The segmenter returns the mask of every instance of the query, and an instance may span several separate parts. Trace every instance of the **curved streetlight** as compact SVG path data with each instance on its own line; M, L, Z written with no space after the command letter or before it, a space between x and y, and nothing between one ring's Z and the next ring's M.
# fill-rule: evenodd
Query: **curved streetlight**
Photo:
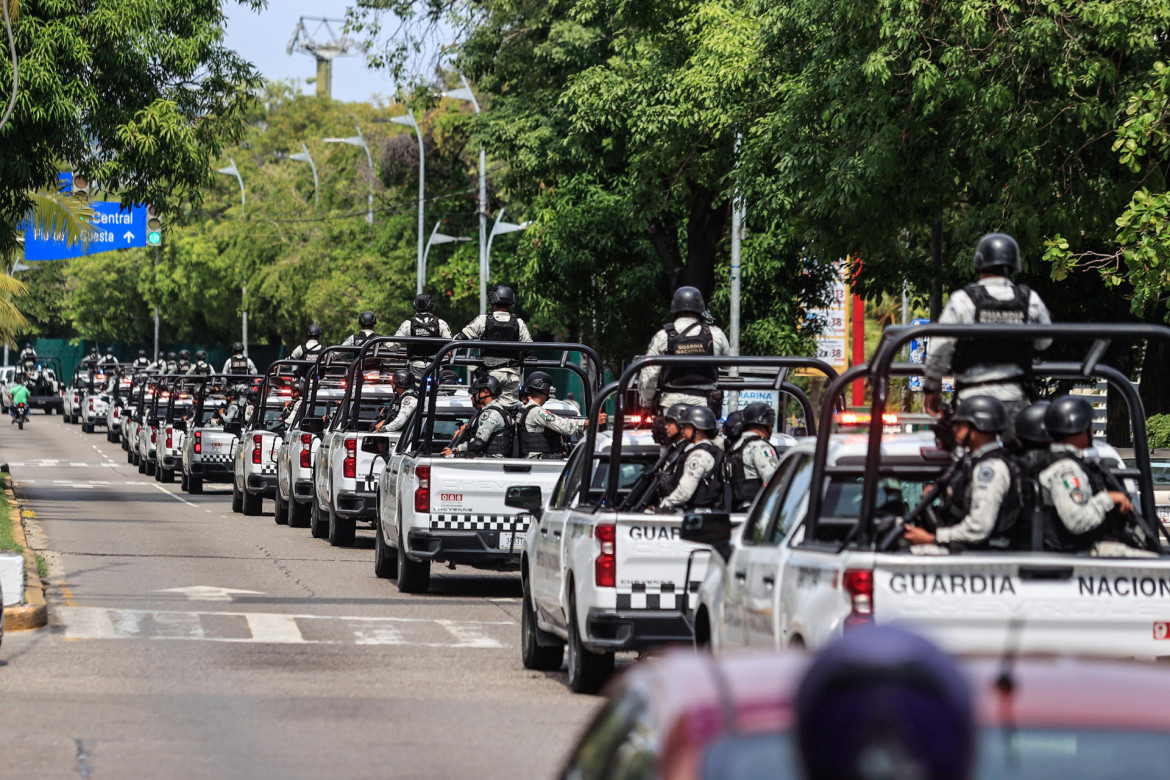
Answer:
M308 162L312 170L314 182L314 192L315 206L319 206L319 183L317 170L314 162L304 142L300 143L304 152L301 153L287 154L283 152L276 152L274 156L278 159L286 159L296 161Z
M490 254L492 242L495 236L525 230L531 223L527 221L518 224L516 223L503 222L502 219L506 209L502 206L497 215L496 219L488 236L483 267L483 277L486 286L486 280L490 273Z
M217 169L217 173L236 176L241 190L241 206L242 218L246 218L246 192L244 183L233 158L229 156L230 165L223 168Z
M484 148L481 144L479 151L479 202L478 207L479 225L480 306L479 313L485 315L487 304L488 250L489 238L487 230L488 209L486 187L486 158ZM481 113L480 106L464 76L460 74L462 88L442 93L444 97L472 102L471 103L477 115Z
M436 222L431 234L425 246L421 264L421 269L420 284L418 294L422 294L422 288L425 282L427 265L427 260L431 246L437 244L442 244L456 242L468 242L473 239L469 237L457 237L437 232L442 220Z
M423 136L411 109L408 108L408 114L404 116L391 117L388 121L412 128L418 140L419 155L418 232L417 277L417 287L416 294L422 294L425 278L425 252L423 236L424 228L425 184L425 154Z
M370 169L369 191L368 196L367 223L373 225L373 215L374 185L375 171L371 153L369 147L360 130L360 126L355 123L355 128L358 134L354 137L340 138L325 138L324 143L338 143L357 146L363 148L366 154Z

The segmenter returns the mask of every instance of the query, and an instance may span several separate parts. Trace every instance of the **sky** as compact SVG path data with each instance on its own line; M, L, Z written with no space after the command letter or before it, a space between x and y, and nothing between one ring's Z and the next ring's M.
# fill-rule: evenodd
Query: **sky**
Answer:
M344 0L270 0L264 11L256 13L234 3L224 4L228 19L226 44L256 66L263 76L271 80L299 79L306 94L315 94L316 85L304 83L316 75L316 61L309 55L300 53L286 54L286 49L301 16L344 18L348 3ZM334 61L332 91L334 99L342 101L371 101L377 96L388 97L394 93L396 86L385 73L367 69L363 55L339 58ZM306 22L311 33L317 23ZM341 25L334 25L334 31L340 33Z

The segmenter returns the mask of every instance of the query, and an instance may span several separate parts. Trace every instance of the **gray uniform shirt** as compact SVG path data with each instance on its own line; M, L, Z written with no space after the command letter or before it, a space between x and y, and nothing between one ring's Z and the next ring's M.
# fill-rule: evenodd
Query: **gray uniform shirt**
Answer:
M290 355L290 359L298 360L307 359L311 356L313 357L320 352L323 347L317 339L309 339L304 343L297 346Z
M1011 486L1011 475L1008 465L999 457L987 459L974 465L975 472L971 477L968 487L969 507L968 513L958 524L937 528L936 540L940 545L954 542L977 544L986 540L993 531L1003 501ZM974 460L1002 447L998 441L983 446L971 453Z
M778 457L772 444L755 431L748 431L741 436L736 449L743 449L744 476L746 480L760 479L763 484L767 484L778 467Z
M576 435L582 433L588 421L583 418L577 419L562 417L545 409L535 401L531 399L523 405L524 411L535 406L538 410L524 415L525 422L524 428L527 433L541 433L544 429L549 429L566 436Z
M417 405L418 401L416 396L405 392L401 397L399 410L396 416L380 430L386 431L395 432L403 429Z
M1026 395L1016 379L1020 373L1017 365L975 365L959 379L972 383L992 382L966 388L959 394L960 398L977 395L986 395L1002 401L1018 401L1026 399ZM954 338L930 338L924 374L924 388L929 392L940 391L942 377L950 372L956 344ZM974 324L976 311L974 302L963 289L952 293L939 319L940 324ZM988 291L990 296L998 300L1010 300L1016 295L1014 283L1005 277L988 277L977 282ZM1033 290L1027 307L1029 322L1048 325L1051 321L1049 312L1040 297ZM1052 339L1037 339L1034 343L1037 350L1047 349ZM998 379L1006 380L1001 385L993 382Z
M641 370L639 377L639 398L643 407L651 407L654 403L662 368L661 366L652 366ZM658 400L658 407L665 408L677 403L684 403L694 405L704 405L708 402L705 394L666 392ZM660 329L652 339L646 352L647 356L663 355L668 354L669 338L665 329ZM730 355L730 347L727 337L719 327L710 325L713 343L713 352L715 356ZM673 325L679 334L686 334L692 327L696 330L701 321L692 315L683 315L675 318Z
M487 315L478 315L460 332L464 337L471 340L483 340L486 329ZM482 357L483 365L489 369L505 365L518 359L518 355L504 358ZM532 338L525 322L517 317L519 324L519 342L532 342ZM510 321L513 315L506 311L493 312L495 319L505 322Z
M1114 508L1115 503L1106 490L1093 494L1088 474L1077 460L1062 458L1039 473L1038 481L1042 489L1047 491L1058 516L1068 531L1074 534L1082 534L1095 528L1103 522L1107 513ZM1083 457L1084 451L1067 444L1053 443L1049 450L1054 454L1072 454L1078 459Z
M234 356L228 358L223 367L222 372L224 374L240 373L231 370L232 363L234 359ZM253 361L247 357L246 362L247 368L245 373L252 374L256 374L257 370Z
M469 452L471 442L478 442L477 448L480 452L486 447L493 434L499 430L506 427L506 418L509 409L497 399L488 404L480 413L478 427L473 438L462 442L454 448L454 452Z
M683 457L685 458L682 477L674 490L659 503L659 512L671 512L682 507L690 501L702 480L711 472L715 465L715 457L704 448L700 448L694 443L689 443Z

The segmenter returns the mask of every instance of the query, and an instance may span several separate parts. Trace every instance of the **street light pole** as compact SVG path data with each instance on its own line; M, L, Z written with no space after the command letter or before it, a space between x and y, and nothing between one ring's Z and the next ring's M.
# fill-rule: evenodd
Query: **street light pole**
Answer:
M478 210L479 218L480 314L486 314L487 299L488 241L487 221L488 215L486 179L486 156L484 148L481 144L479 151L479 199ZM463 86L459 89L443 93L445 97L470 101L477 115L481 113L480 106L464 76L460 73L460 80Z
M457 237L437 232L442 220L437 221L425 246L421 266L421 275L419 279L419 295L425 285L427 263L430 247L434 244L441 244L455 242L465 242L473 240L469 237Z
M491 247L494 237L498 235L502 235L527 229L530 223L526 221L518 224L505 222L502 221L506 209L502 206L497 215L496 219L488 236L483 267L483 275L482 279L486 280L490 273L490 257Z
M370 170L367 216L366 219L368 224L373 225L373 208L375 171L371 153L368 144L363 136L359 125L355 122L356 136L345 138L327 138L323 140L327 143L339 143L362 147L366 154ZM307 148L305 154L307 155Z
M242 218L246 218L246 192L244 183L233 158L229 156L230 165L224 168L217 169L217 172L226 175L234 175L238 180L241 191L241 212Z
M392 117L390 121L413 129L417 138L419 149L419 167L418 224L417 284L416 294L422 294L425 278L425 251L423 235L425 229L424 224L425 194L425 154L423 136L412 111L408 107L408 114L404 116Z
M287 159L297 161L308 162L312 170L314 182L314 194L315 206L319 206L319 183L317 170L314 162L307 148L306 144L301 142L303 153L289 154L278 152L275 155L277 159Z

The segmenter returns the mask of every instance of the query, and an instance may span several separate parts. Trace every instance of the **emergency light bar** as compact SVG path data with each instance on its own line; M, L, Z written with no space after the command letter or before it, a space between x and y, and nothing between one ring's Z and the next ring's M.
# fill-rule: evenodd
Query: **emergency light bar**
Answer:
M867 412L842 412L835 415L835 420L838 426L868 426L871 422L871 413ZM897 425L899 422L899 416L894 413L883 413L881 417L883 425Z

